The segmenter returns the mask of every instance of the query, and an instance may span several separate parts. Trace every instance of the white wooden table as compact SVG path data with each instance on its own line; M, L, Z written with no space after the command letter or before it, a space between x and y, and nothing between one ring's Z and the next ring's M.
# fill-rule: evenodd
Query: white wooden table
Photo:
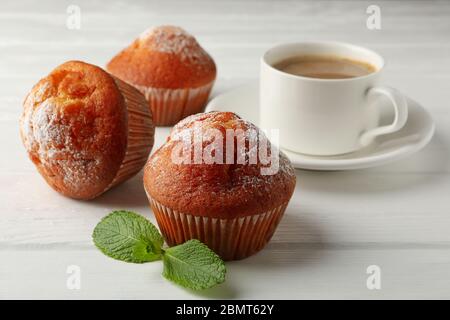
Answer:
M450 2L407 1L308 1L150 1L17 1L0 1L0 144L2 148L0 162L0 298L151 298L237 298L450 298ZM325 172L297 171L297 188L286 215L269 245L259 254L245 260L229 263L226 284L196 294L174 285L161 277L161 264L157 262L141 265L128 264L107 258L93 247L91 232L98 221L111 210L123 208L139 212L154 220L141 184L142 174L90 202L76 201L62 197L47 186L27 157L19 138L18 121L24 96L35 82L64 60L79 59L103 66L116 53L147 27L160 24L177 24L189 30L213 56L218 66L218 79L213 95L256 79L258 75L258 57L270 46L278 42L312 40L337 40L365 45L383 54L387 58L386 83L402 90L430 110L436 122L437 130L432 142L421 152L401 161L373 169L348 172ZM366 267L377 264L381 269L381 290L369 290L366 286ZM373 3L381 8L381 30L368 30L366 8ZM71 30L66 27L68 4L78 5L81 10L81 30ZM69 290L66 285L68 265L81 267L81 290ZM165 139L168 129L157 129L157 145Z

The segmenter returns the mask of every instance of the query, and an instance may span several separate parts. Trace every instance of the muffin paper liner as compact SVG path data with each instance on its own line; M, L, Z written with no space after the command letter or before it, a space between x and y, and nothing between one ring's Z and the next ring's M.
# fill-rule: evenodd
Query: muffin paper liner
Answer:
M118 172L108 188L112 187L128 179L140 171L145 164L149 155L154 142L154 127L152 124L152 115L144 98L137 90L130 85L122 81L115 77L113 77L119 89L124 96L127 109L128 125L128 136L126 153Z
M182 119L192 114L198 113L203 111L214 83L214 80L206 85L196 88L177 89L157 88L142 86L138 85L134 85L137 89L143 93L149 104L152 112L155 125L164 126L174 125L175 124Z
M190 239L197 239L203 242L225 260L236 260L245 258L261 250L270 240L284 213L287 206L288 202L272 210L258 214L230 219L221 219L182 213L171 209L163 205L152 198L148 197L151 206L161 231L167 242L170 246L181 244Z

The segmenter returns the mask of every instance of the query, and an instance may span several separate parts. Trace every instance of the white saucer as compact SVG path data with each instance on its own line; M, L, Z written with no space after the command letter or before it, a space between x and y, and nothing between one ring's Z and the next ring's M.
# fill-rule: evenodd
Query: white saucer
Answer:
M289 157L294 167L303 169L316 170L348 170L366 168L377 166L402 158L420 150L430 141L433 135L435 127L431 115L421 106L416 102L408 98L409 113L406 125L399 131L395 133L378 137L370 146L352 153L336 156L314 156L295 153L287 150L283 150L285 154ZM218 96L211 100L206 108L206 111L229 111L234 112L243 118L257 124L259 119L258 108L259 93L258 92L258 84L254 83L230 91Z

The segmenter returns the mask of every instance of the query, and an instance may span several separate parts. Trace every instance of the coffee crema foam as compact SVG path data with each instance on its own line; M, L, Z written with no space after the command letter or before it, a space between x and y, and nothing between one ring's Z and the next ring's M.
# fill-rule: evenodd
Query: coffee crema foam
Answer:
M334 56L312 55L306 55L304 56L295 56L281 61L273 65L273 67L281 71L294 75L312 78L325 79L346 79L365 76L378 70L376 67L369 63L344 57Z

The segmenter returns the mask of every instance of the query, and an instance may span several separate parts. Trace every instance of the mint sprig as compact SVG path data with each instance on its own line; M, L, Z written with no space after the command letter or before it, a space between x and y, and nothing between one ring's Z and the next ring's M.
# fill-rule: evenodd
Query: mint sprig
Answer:
M148 220L139 214L128 211L113 211L99 222L93 232L93 240L95 245L106 255L115 259L127 262L141 263L159 260L163 260L164 267L163 272L164 277L182 286L196 290L209 288L224 281L226 270L225 265L219 256L198 240L190 240L180 245L164 249L162 248L164 241L157 228Z

